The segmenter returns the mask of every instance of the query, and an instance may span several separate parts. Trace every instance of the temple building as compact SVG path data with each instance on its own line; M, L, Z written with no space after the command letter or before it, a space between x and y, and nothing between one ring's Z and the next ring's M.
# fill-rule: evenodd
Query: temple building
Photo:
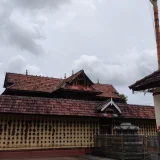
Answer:
M108 84L93 83L85 73L84 70L80 70L80 71L66 78L62 79L37 76L29 75L25 74L7 73L6 74L4 82L4 91L0 97L0 149L3 150L31 149L52 148L85 148L93 145L94 141L94 134L115 134L114 127L123 123L130 123L139 127L138 134L155 135L157 131L156 126L155 115L153 106L147 106L127 104L112 85Z

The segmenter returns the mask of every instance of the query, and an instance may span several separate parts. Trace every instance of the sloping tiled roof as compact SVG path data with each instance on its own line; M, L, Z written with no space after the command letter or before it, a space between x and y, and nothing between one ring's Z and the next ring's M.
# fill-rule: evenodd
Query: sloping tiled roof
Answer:
M113 86L114 85L108 84L94 84L94 86L93 87L103 93L97 96L106 97L120 98L117 91L116 90Z
M13 96L9 96L5 95L4 96L0 96L0 112L9 113L14 113L29 114L33 114L52 115L67 115L86 116L96 116L96 112L94 112L94 109L98 102L90 101L71 100L67 99L57 99L45 98L41 98L35 97L37 98L31 97Z
M11 73L6 73L6 76L4 86L5 87L8 89L28 91L46 92L52 92L55 87L62 81L62 79L46 77L37 76L27 75ZM11 84L12 85L7 85L7 84Z
M121 110L123 115L125 116L123 117L130 118L135 118L150 119L155 119L155 114L154 107L152 106L136 105L134 104L127 104L127 107L126 107L122 104L117 104Z
M4 82L4 87L11 90L32 91L30 92L43 92L50 93L54 91L59 85L64 84L65 80L56 78L44 77L39 76L27 75L12 73L6 73L5 84ZM120 98L118 95L118 93L112 85L106 84L96 84L92 85L95 90L103 93L98 95L102 97L107 97ZM72 78L66 79L66 80L70 80L74 77L70 77ZM77 74L79 73L78 71Z
M160 87L160 70L158 70L149 75L145 77L133 84L129 86L129 88L135 91L139 91L143 90L150 89L157 87Z
M80 116L84 116L101 117L112 118L113 116L109 114L101 113L97 113L96 111L96 107L101 103L97 101L84 101L80 100L62 99L41 98L34 97L30 97L14 96L3 95L1 96L0 97L0 113L9 113L30 114L51 115L65 115ZM155 119L154 111L154 107L148 106L129 105L120 103L116 105L118 105L122 112L121 118L130 118Z

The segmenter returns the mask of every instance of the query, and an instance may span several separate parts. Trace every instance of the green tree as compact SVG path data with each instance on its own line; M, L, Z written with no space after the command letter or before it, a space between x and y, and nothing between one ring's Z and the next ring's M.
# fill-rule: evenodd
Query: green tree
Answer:
M126 104L128 100L128 97L123 94L119 94L120 97Z

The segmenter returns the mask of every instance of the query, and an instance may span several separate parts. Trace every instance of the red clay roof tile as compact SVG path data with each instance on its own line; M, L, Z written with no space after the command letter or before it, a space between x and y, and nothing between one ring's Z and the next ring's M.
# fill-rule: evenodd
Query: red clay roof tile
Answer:
M53 92L56 88L57 87L61 86L61 84L64 84L65 80L63 79L54 78L37 76L30 75L26 75L13 73L6 73L6 76L4 86L7 89L14 90L18 90L36 92L44 92L49 93ZM92 85L95 90L95 92L103 92L97 96L104 97L109 97L116 98L120 98L117 91L115 89L112 85L106 84L96 84ZM66 80L71 80L76 76L70 76L72 77ZM73 74L77 76L80 72Z
M94 86L93 87L103 93L97 96L105 97L120 98L117 91L116 90L113 86L114 85L108 84L94 84Z
M6 76L5 83L12 84L10 85L5 85L4 83L4 87L8 88L9 89L21 90L28 91L46 92L52 92L55 87L62 81L62 79L46 77L37 76L27 75L11 73L6 73Z
M10 113L27 114L31 114L52 115L63 115L78 116L82 116L103 117L110 118L114 117L111 114L99 113L96 112L96 107L101 103L97 101L84 101L80 100L62 99L44 98L32 97L12 96L5 95L1 95L0 98L0 113ZM130 118L151 119L155 119L154 108L155 107L150 106L130 105L119 103L117 103L122 112L121 118Z

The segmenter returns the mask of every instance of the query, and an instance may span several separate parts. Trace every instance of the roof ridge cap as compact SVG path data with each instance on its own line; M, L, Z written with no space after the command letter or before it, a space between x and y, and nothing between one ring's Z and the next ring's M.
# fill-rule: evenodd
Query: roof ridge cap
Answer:
M113 86L113 84L105 83L94 83L96 86L96 84L99 85L109 85Z
M8 74L12 74L25 76L30 77L34 77L47 78L54 79L61 80L61 78L51 77L38 75L28 75L30 74L27 75L19 73L7 72L5 73ZM62 80L64 80L63 78Z

